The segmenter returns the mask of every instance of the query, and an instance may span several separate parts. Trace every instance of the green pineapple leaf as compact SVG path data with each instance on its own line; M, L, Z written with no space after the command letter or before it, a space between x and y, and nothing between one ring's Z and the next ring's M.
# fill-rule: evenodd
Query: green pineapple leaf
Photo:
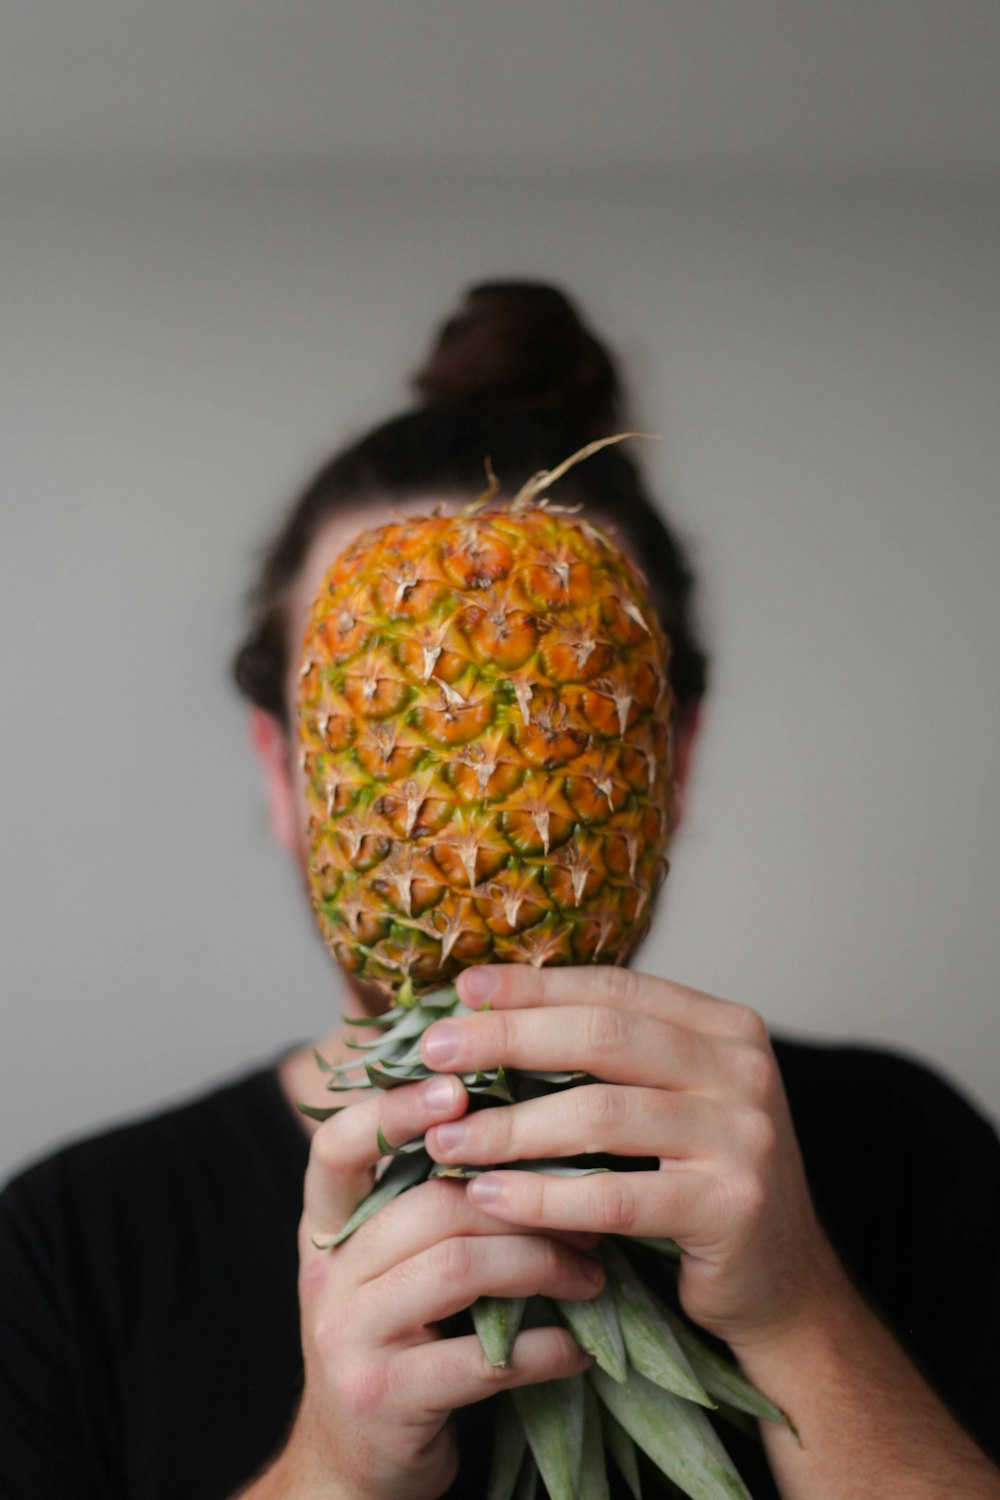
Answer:
M690 1326L668 1309L662 1309L693 1370L708 1392L722 1402L757 1419L786 1424L798 1440L798 1434L788 1415L746 1379L730 1360L706 1344Z
M561 1300L556 1303L560 1317L573 1334L576 1341L585 1351L593 1356L601 1368L618 1383L624 1383L626 1376L626 1352L614 1295L610 1281L606 1281L600 1293L595 1297L580 1301Z
M504 1367L508 1365L516 1336L522 1320L526 1304L526 1297L511 1298L484 1296L477 1299L471 1306L472 1319L481 1346L491 1364L495 1367Z
M331 1078L325 1085L326 1091L339 1093L370 1089L371 1085L365 1076L354 1080L338 1082Z
M526 1437L509 1395L505 1391L495 1399L494 1406L496 1417L494 1428L492 1458L485 1500L515 1500L515 1493L527 1450Z
M541 1159L525 1160L510 1164L513 1168L547 1175L571 1178L602 1174L611 1170L605 1166L585 1167L567 1163L561 1159Z
M347 1105L341 1105L326 1107L313 1106L302 1101L296 1101L296 1106L300 1113L314 1120L322 1122L340 1112Z
M411 1081L408 1077L394 1073L381 1066L365 1062L365 1072L370 1085L383 1090L393 1089Z
M548 1070L522 1070L526 1078L538 1080L558 1085L582 1082L588 1076L586 1072L582 1071Z
M525 1452L521 1470L519 1477L515 1500L536 1500L539 1483L539 1471L529 1447Z
M362 1202L337 1234L329 1240L321 1243L312 1241L318 1250L332 1248L342 1243L376 1212L405 1189L416 1184L426 1176L430 1159L424 1151L415 1154L394 1157L378 1183Z
M457 990L454 985L449 985L421 996L418 1003L420 1008L426 1011L447 1011L452 1009L460 1003Z
M635 1443L606 1406L600 1403L600 1417L606 1451L610 1452L634 1500L642 1500L641 1480Z
M608 1272L609 1282L614 1292L626 1350L632 1366L648 1380L665 1390L697 1404L711 1408L714 1403L697 1378L678 1340L661 1304L647 1288L626 1258L613 1244L604 1244L600 1253Z
M596 1366L586 1373L598 1396L624 1430L668 1478L674 1481L691 1500L752 1500L707 1417L699 1407L663 1390L632 1369L626 1386L618 1385Z
M381 1155L391 1157L410 1155L424 1149L424 1136L394 1147L385 1137L380 1124L377 1128L377 1142Z
M494 1072L485 1074L478 1070L472 1075L462 1075L462 1079L468 1092L477 1096L498 1098L505 1103L515 1103L504 1069L500 1066Z
M611 1500L605 1456L605 1448L600 1417L600 1405L592 1385L584 1381L584 1424L579 1496L581 1500Z
M577 1376L516 1388L510 1393L550 1500L578 1500L583 1447L584 1409L583 1376Z
M390 1029L374 1040L358 1042L347 1041L345 1045L353 1050L366 1051L372 1059L391 1055L400 1050L400 1044L404 1042L412 1042L415 1037L418 1042L427 1024L417 1011L405 1011ZM397 1062L401 1060L407 1049L403 1049ZM348 1066L356 1066L351 1062Z
M401 1012L391 1010L380 1015L360 1017L352 1016L341 1012L341 1020L344 1026L384 1030L392 1028L401 1017Z

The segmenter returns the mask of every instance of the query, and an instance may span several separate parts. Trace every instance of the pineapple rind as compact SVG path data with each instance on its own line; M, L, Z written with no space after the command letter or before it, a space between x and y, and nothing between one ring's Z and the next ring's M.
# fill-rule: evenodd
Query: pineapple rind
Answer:
M664 874L673 798L671 763L672 702L667 675L669 647L637 571L595 526L540 507L408 519L362 533L333 563L314 602L305 636L300 681L300 737L309 815L308 872L313 902L326 943L347 971L391 994L407 978L420 990L442 984L470 963L497 960L546 964L625 963L648 925L652 895Z

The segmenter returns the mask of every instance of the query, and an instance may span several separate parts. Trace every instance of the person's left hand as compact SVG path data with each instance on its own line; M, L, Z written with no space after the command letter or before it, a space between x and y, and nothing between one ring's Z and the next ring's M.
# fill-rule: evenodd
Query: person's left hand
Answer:
M582 1070L599 1080L515 1105L484 1109L427 1131L427 1149L439 1163L477 1165L590 1153L659 1159L658 1171L613 1172L570 1178L512 1170L491 1172L470 1180L467 1191L477 1207L503 1220L529 1227L673 1238L682 1248L679 1291L689 1317L740 1350L780 1335L813 1312L845 1277L814 1213L781 1079L764 1022L754 1011L657 978L609 967L535 969L521 964L468 969L457 980L460 996L469 1007L491 1006L479 1015L444 1019L429 1028L422 1041L423 1060L433 1069L459 1073L497 1067Z

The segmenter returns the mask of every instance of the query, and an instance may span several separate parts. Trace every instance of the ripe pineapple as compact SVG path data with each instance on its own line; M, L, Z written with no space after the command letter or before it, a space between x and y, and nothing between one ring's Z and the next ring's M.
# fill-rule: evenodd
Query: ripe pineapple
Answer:
M456 513L401 520L361 534L333 564L314 603L306 632L300 689L300 738L309 809L309 876L313 900L327 944L347 971L392 993L406 979L420 990L438 985L472 962L624 963L649 923L651 895L663 876L671 815L671 698L667 678L668 645L636 569L595 525L547 505L541 491L599 443L530 481L509 505L490 508L498 485Z
M338 558L324 580L308 621L301 672L299 731L309 810L309 877L313 900L327 943L344 968L393 996L375 1041L354 1044L358 1058L332 1066L316 1056L333 1094L430 1077L418 1052L419 1037L437 1018L466 1010L448 979L469 963L511 960L539 964L626 961L649 921L651 895L664 873L673 799L668 645L636 570L597 527L547 505L541 493L571 465L613 438L588 446L556 469L536 475L508 505L489 509L497 487L451 516L438 513L366 531ZM490 1494L504 1500L542 1486L551 1500L607 1494L605 1445L637 1494L639 1448L690 1500L751 1500L705 1413L719 1405L766 1421L788 1419L646 1288L631 1261L633 1241L603 1245L609 1283L592 1303L529 1304L528 1317L561 1320L597 1362L587 1376L533 1386L498 1402ZM391 1198L431 1176L471 1177L482 1168L435 1164L421 1139L393 1145L378 1133L385 1166L374 1189L328 1243L339 1245ZM581 1073L512 1073L501 1067L463 1077L472 1108L501 1107L581 1081ZM487 1358L507 1363L526 1301L486 1297L470 1313ZM512 1163L524 1170L578 1175L603 1168L585 1159ZM670 1240L641 1242L670 1265L680 1251ZM303 1113L322 1121L343 1107L302 1104Z

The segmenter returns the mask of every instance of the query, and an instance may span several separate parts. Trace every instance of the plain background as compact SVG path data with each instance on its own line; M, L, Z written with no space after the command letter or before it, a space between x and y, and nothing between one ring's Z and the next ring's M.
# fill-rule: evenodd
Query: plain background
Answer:
M95 138L77 164L46 137L4 166L0 283L4 426L0 614L5 663L2 734L0 1168L24 1161L59 1141L195 1090L330 1026L338 990L293 870L270 841L241 708L226 676L257 549L300 483L343 438L399 408L433 326L469 282L507 274L552 278L571 290L622 358L639 424L666 437L642 455L703 579L702 617L715 668L687 817L643 968L757 1006L780 1031L887 1042L934 1061L994 1115L1000 1110L998 998L1000 543L1000 189L989 173L887 162L785 163L780 173L717 150L706 166L644 159L631 171L564 158L417 159L401 122L398 151L328 161L140 159Z

